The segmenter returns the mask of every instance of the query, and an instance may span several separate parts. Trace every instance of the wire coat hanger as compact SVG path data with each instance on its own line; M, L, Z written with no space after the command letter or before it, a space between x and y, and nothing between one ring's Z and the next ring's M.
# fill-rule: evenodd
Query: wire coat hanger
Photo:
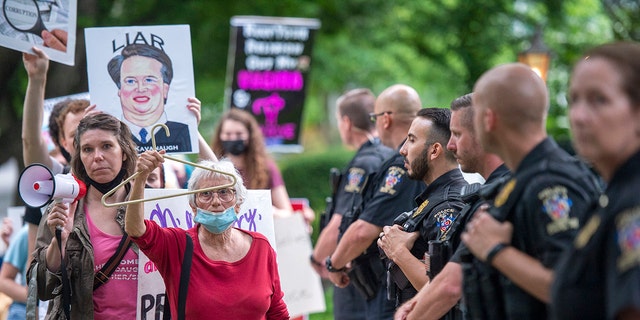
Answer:
M164 158L200 168L206 170L228 176L232 179L232 182L228 184L200 189L169 195L147 198L111 203L107 203L106 199L113 194L120 188L128 183L141 173L139 171L133 174L111 190L103 195L101 199L102 204L106 207L112 207L151 201L164 199L203 192L210 191L232 187L236 184L236 177L232 174L204 166L188 161L162 154ZM164 124L158 123L152 127L151 132L152 145L153 149L157 151L155 136L154 132L157 127L163 127L168 138L170 134L169 128Z

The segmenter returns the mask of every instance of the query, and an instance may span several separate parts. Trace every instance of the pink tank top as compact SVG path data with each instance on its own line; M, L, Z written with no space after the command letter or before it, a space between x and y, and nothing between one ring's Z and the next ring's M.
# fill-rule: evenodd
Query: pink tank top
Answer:
M125 254L119 265L110 277L109 281L98 288L93 292L94 316L94 320L107 319L135 319L136 315L138 260L138 255L130 248ZM88 227L91 241L94 253L94 272L98 272L115 252L117 248L122 236L118 235L111 235L103 232L96 227L92 221L89 214L85 212Z

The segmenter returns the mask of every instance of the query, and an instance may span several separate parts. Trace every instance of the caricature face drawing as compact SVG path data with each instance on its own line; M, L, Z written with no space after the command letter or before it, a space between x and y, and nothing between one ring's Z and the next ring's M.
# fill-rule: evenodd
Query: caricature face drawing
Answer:
M142 56L131 56L123 61L121 67L120 88L118 92L124 117L133 123L143 125L154 123L158 120L164 111L164 102L167 97L169 89L169 84L163 82L161 71L162 65L160 62L154 59Z

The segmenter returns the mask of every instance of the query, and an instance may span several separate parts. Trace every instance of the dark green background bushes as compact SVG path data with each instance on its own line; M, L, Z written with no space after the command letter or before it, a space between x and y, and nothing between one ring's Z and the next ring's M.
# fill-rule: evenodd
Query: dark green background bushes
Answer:
M277 161L285 181L288 193L291 198L305 198L309 199L310 205L316 214L316 219L314 222L313 234L312 238L314 243L317 238L318 232L318 224L320 215L325 208L325 198L331 195L330 176L329 172L332 167L341 169L348 163L355 153L352 151L341 148L333 148L327 151L319 153L307 153L284 156L280 157Z

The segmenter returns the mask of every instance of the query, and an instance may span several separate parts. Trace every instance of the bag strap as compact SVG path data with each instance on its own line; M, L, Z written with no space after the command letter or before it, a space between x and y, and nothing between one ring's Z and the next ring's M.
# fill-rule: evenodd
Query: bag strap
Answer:
M186 237L186 246L185 251L182 262L181 269L180 281L179 285L178 308L178 320L185 320L186 301L189 282L193 251L193 242L191 238L188 233L185 233ZM163 319L167 320L171 319L171 313L168 302L165 305L166 307L163 314Z
M127 234L125 232L115 252L114 253L100 270L96 273L94 277L93 288L94 291L102 285L108 282L112 274L120 263L124 255L131 245L132 241L131 237Z
M38 312L37 284L37 274L38 262L34 262L30 269L30 273L28 279L28 292L26 304L26 320L35 320L39 319Z
M61 259L60 266L61 273L62 279L62 307L67 320L71 320L70 314L70 310L71 290L69 279L67 272L66 267L64 256L62 253L62 249L61 228L56 228L55 232L55 236L57 241Z
M191 265L192 262L193 246L192 238L186 233L186 248L182 263L180 281L179 291L178 308L178 319L181 320L185 319L186 300L189 282Z

